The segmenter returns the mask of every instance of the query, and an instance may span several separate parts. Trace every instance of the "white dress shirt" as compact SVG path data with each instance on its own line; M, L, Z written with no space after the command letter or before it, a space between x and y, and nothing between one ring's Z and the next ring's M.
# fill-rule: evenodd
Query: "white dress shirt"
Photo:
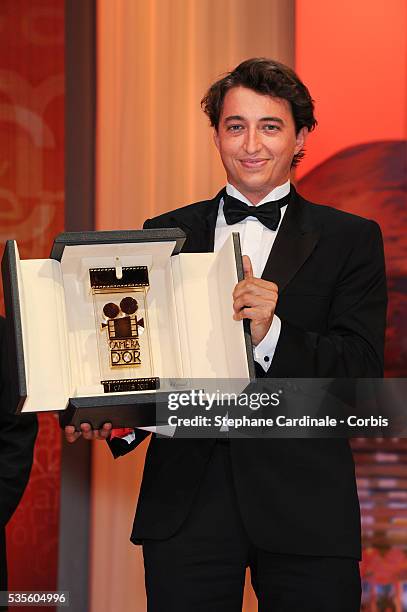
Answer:
M218 215L215 230L215 237L214 250L218 251L232 232L239 232L242 250L242 254L249 256L252 264L254 276L260 278L262 274L288 205L281 208L281 217L279 225L275 231L271 230L263 225L256 217L249 217L235 224L228 225L223 214L223 198L219 205ZM264 339L254 349L254 358L266 372L270 367L281 330L281 320L275 314L270 328ZM290 188L290 180L275 188L256 205L258 206L267 202L278 200L289 194ZM228 183L226 187L227 193L250 206L255 206L232 185Z

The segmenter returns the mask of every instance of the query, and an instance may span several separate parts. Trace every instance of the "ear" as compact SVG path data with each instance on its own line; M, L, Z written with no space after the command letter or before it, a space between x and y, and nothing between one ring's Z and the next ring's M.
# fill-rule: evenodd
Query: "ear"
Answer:
M219 137L218 132L216 128L214 128L213 131L213 138L215 145L219 151Z
M309 132L307 127L304 126L304 127L300 129L296 136L296 139L295 154L299 153L304 146Z

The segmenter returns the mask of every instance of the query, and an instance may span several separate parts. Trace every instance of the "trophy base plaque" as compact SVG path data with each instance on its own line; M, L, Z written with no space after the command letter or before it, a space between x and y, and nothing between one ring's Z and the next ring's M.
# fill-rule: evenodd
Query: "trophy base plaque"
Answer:
M160 382L158 377L153 377L149 378L145 378L114 380L102 380L101 383L103 385L105 393L113 393L120 392L137 391L156 390L160 388Z

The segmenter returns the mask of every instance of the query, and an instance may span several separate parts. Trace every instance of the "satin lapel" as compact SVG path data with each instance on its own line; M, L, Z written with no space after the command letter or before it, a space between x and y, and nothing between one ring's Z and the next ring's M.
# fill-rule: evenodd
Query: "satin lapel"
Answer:
M174 218L174 223L186 232L187 237L182 252L213 252L214 248L215 227L216 225L220 199L222 198L225 189L222 189L213 199L202 203L202 207L193 215L184 219Z
M203 244L206 248L203 250L206 252L214 252L215 231L218 214L219 206L220 201L226 191L226 188L223 188L215 197L210 203L210 207L208 210L208 214L205 218L205 225L201 239Z
M289 204L263 272L262 278L276 283L280 294L311 254L319 239L320 231L308 214L306 201L301 198L293 187Z

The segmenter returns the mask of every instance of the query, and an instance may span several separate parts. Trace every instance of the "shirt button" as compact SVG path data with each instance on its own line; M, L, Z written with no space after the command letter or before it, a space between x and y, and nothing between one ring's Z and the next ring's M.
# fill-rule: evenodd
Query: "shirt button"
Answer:
M269 362L270 361L270 357L269 356L265 356L264 359L265 362Z

